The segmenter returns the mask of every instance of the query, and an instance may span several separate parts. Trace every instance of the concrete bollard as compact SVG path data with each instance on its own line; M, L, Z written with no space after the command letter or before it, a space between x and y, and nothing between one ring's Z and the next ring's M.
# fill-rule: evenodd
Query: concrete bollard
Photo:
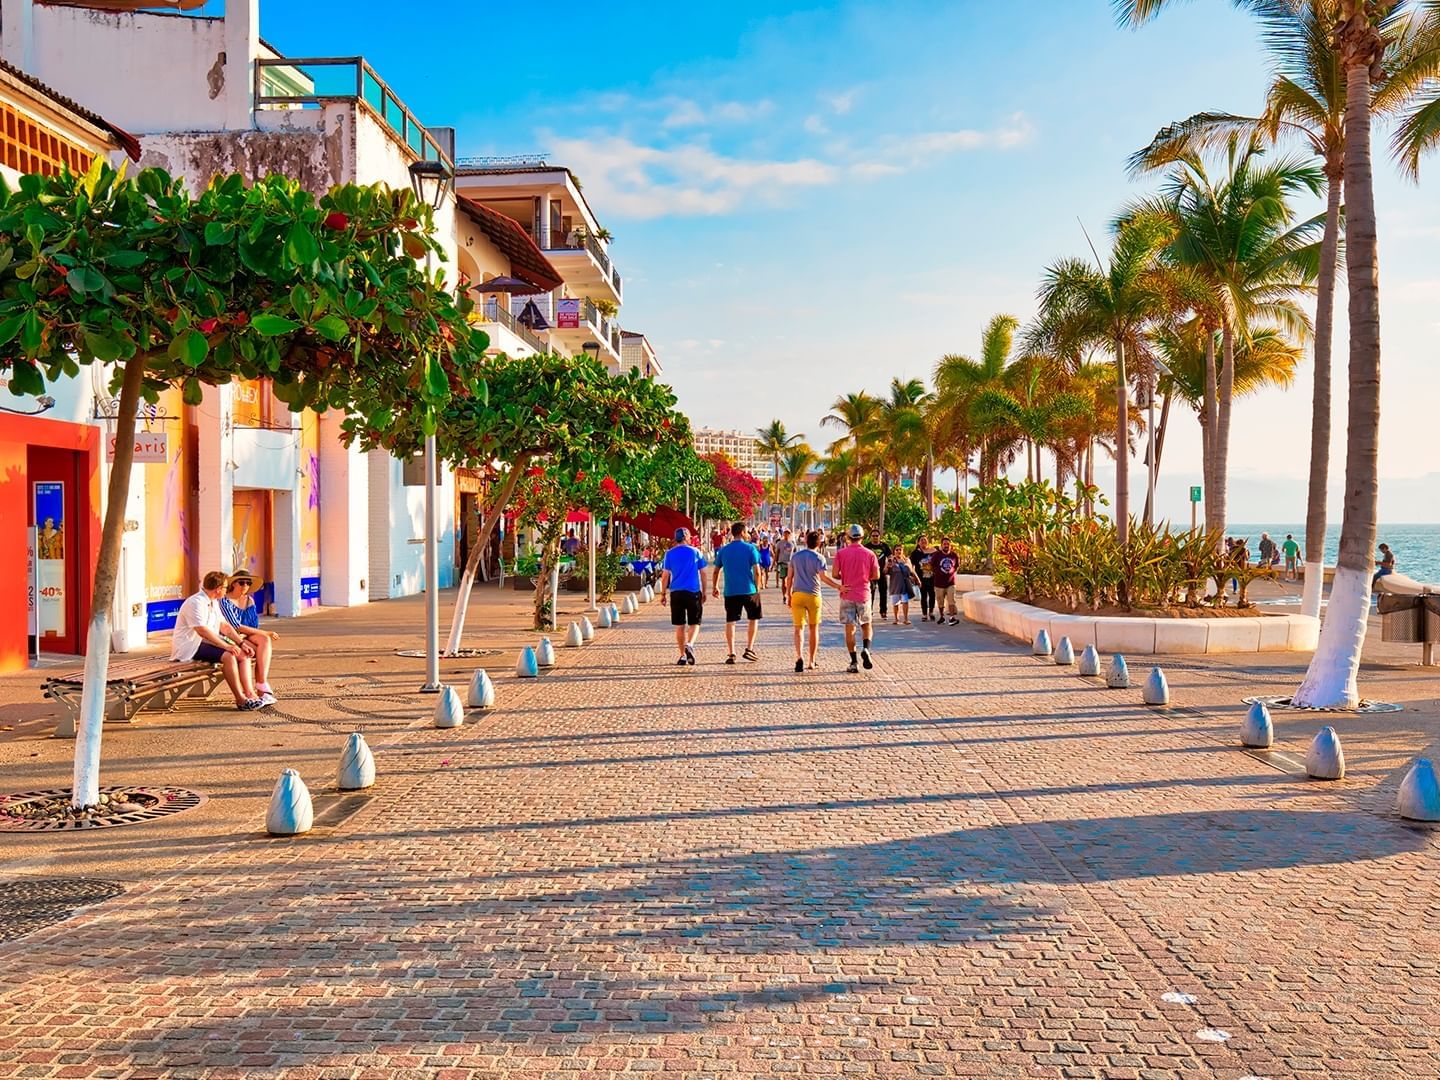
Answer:
M548 636L541 636L536 652L536 660L538 668L549 668L555 666L555 654L553 646Z
M1041 628L1034 637L1032 652L1034 656L1048 657L1052 655L1053 650L1048 629Z
M1153 706L1164 706L1169 704L1169 693L1168 682L1161 668L1154 666L1149 674L1143 688L1143 700L1145 704Z
M1130 682L1127 664L1122 654L1117 653L1113 655L1110 663L1107 668L1105 677L1107 687L1115 689L1124 689L1129 687Z
M1074 664L1075 660L1073 645L1068 636L1062 636L1056 646L1054 652L1054 661L1057 666L1069 666Z
M442 688L434 713L434 723L437 728L446 729L460 727L464 721L464 711L460 697L453 687L447 685Z
M1431 760L1424 758L1416 760L1403 780L1397 793L1396 810L1402 818L1426 822L1440 822L1440 788Z
M1092 644L1086 646L1081 655L1078 665L1078 674L1082 676L1098 677L1100 673L1100 659L1096 647Z
M1273 723L1267 706L1263 702L1257 701L1251 704L1242 725L1241 736L1242 745L1246 747L1268 749L1273 745L1274 739Z
M535 650L532 646L525 646L517 659L516 668L516 675L522 678L533 678L538 677L539 671L538 661Z
M588 643L594 640L595 634L595 626L588 617L582 617L580 622L581 638L584 643Z
M598 624L598 628L609 628L613 625L610 613L610 605L604 604L599 607Z
M351 791L367 788L375 784L376 772L374 757L361 732L355 732L348 737L339 764L337 776L337 786L342 791Z
M1345 764L1343 752L1338 735L1332 726L1327 725L1320 730L1312 741L1306 756L1306 767L1307 775L1315 779L1334 780L1343 779L1345 774Z
M467 704L469 708L487 709L493 707L495 703L495 690L493 682L484 669L477 669L472 677L467 698Z
M273 790L266 816L266 830L270 835L281 836L298 835L309 831L313 824L313 804L307 787L296 770L287 768L282 773Z
M609 604L609 613L611 626L618 626L621 621L621 613L618 605L613 602Z
M647 604L651 602L655 599L655 594L653 589L650 585L646 585L642 590L641 595L641 601Z
M622 598L620 612L623 615L633 614L638 610L635 599L634 594L627 594Z
M564 644L568 648L574 648L579 647L584 643L583 634L580 625L575 622L571 622L569 626Z

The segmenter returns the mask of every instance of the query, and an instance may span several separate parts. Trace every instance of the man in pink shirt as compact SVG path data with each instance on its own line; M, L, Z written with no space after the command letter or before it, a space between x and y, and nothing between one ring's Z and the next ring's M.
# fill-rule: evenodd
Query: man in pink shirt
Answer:
M859 657L867 671L873 667L870 648L871 638L870 583L880 577L879 563L875 553L862 545L865 530L859 524L851 524L847 531L848 543L837 552L834 561L835 575L840 581L840 618L845 627L846 647L850 655L849 673L858 673L857 655L855 647L856 625L862 627L862 644Z

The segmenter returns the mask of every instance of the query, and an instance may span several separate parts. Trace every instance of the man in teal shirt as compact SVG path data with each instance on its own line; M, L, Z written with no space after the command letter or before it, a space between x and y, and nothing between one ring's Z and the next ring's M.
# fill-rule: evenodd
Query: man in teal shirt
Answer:
M761 580L760 558L758 549L748 541L746 524L737 521L731 528L732 540L717 551L715 579L711 595L720 596L719 577L724 577L725 633L728 654L726 664L733 665L736 661L734 646L734 625L744 613L748 621L747 644L742 657L748 661L757 661L758 657L753 648L762 612L759 593Z

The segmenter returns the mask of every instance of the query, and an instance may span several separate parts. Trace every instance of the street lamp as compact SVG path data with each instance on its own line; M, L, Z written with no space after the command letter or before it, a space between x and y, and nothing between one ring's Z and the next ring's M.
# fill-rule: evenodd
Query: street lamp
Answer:
M439 630L436 472L438 466L436 440L434 433L426 436L424 452L425 488L424 572L426 601L426 669L425 682L420 689L420 693L439 693L441 688L439 673ZM450 168L441 160L418 160L409 166L412 189L418 201L437 211L452 178ZM425 262L427 281L433 273L432 252L427 248Z

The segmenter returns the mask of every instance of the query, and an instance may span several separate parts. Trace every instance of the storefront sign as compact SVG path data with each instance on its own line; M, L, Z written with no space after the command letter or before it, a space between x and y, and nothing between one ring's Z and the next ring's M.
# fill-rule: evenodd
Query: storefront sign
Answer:
M580 325L580 300L576 298L563 298L556 301L556 327L562 329L569 328L578 329Z
M37 561L36 566L37 597L36 604L36 631L39 636L50 634L63 637L66 633L65 615L65 485L61 482L35 482L33 490Z
M168 433L159 431L136 431L134 438L134 463L148 463L163 464L167 462L168 446ZM116 437L112 434L106 438L106 460L111 463L115 460Z

